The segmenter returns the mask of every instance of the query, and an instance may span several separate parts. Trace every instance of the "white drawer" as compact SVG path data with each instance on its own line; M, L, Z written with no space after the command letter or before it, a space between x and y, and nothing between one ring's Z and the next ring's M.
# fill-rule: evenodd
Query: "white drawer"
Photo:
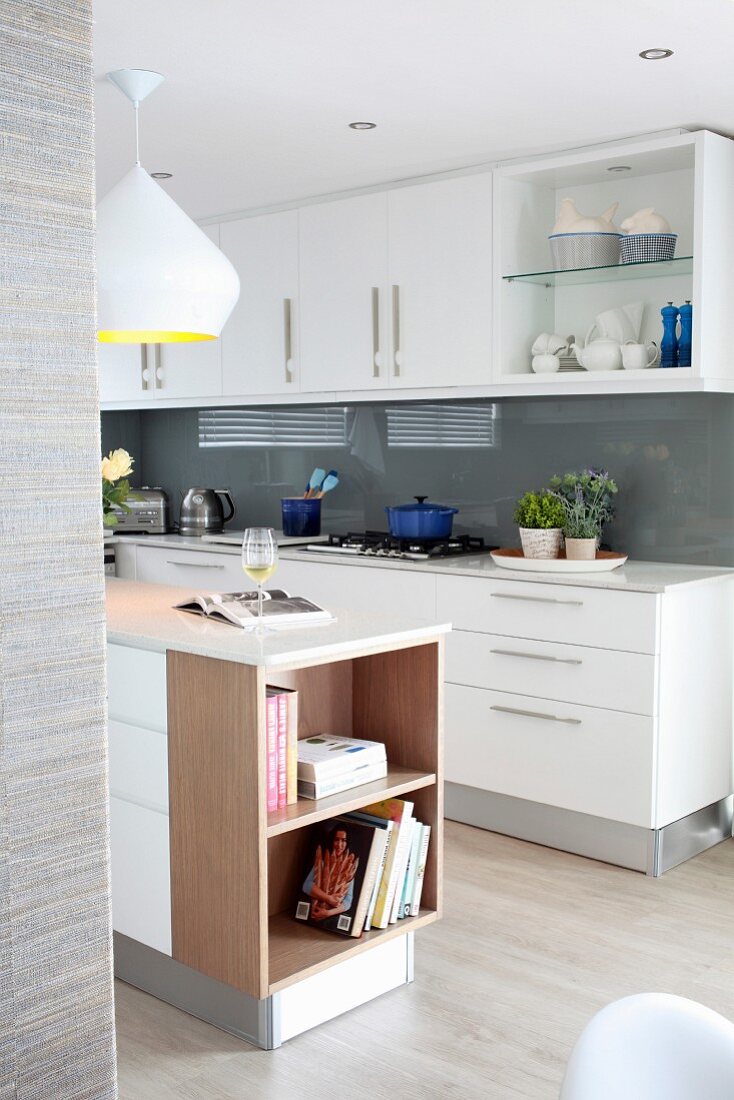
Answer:
M415 571L331 563L310 560L281 560L275 580L288 590L314 600L331 610L343 609L391 615L405 615L418 619L435 619L436 579L434 574Z
M438 618L451 620L455 629L561 642L642 653L657 653L657 596L653 594L613 591L561 585L439 575L437 589Z
M220 553L202 550L181 550L162 547L138 547L136 555L136 580L146 582L181 586L204 592L241 590L246 583L239 553Z
M111 719L108 726L109 746L109 783L111 795L131 801L163 813L168 813L168 768L167 737L165 733L138 727Z
M110 719L165 733L167 729L167 705L166 660L165 654L149 652L111 643L107 646L108 684L108 710Z
M445 777L448 781L648 828L652 827L653 751L654 719L602 709L448 684L445 693Z
M169 816L112 797L110 803L111 880L112 922L115 930L168 955L172 954L169 849Z
M650 655L515 638L499 635L454 631L447 639L445 679L452 683L515 693L526 696L568 701L584 705L648 715L657 714L656 657Z

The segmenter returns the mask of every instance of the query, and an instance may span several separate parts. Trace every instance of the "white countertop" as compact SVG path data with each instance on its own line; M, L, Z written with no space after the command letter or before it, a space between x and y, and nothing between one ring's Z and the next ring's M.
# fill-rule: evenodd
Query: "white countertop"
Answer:
M456 558L421 562L348 555L309 553L297 548L281 547L281 559L305 562L316 562L350 568L355 566L493 579L627 591L659 593L675 587L720 581L734 580L734 569L681 564L640 561L628 561L625 566L608 573L594 574L556 574L517 572L497 567L488 553ZM174 549L205 550L210 553L239 554L239 547L205 542L200 538L186 538L176 535L122 535L113 537L112 541L131 542L137 545L162 546Z
M106 582L107 600L107 639L109 643L164 653L168 649L188 652L208 657L269 668L309 662L320 658L380 649L407 642L428 640L449 632L450 624L437 624L401 616L369 615L331 609L337 617L336 621L308 627L295 627L259 637L248 631L174 609L173 605L191 596L191 588L179 588L112 578Z

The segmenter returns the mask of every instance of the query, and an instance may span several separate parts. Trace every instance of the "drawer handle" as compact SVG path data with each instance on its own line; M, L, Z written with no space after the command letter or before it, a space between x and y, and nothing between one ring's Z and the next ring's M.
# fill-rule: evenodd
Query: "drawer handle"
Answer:
M539 719L567 724L581 724L581 720L576 718L564 718L549 714L527 710L513 708L497 705L493 705L489 708L493 711L514 715Z
M511 600L572 606L583 606L583 601L579 600L566 600L555 598L543 597L537 597L504 593L490 593L490 597Z
M545 655L500 649L492 649L489 653L499 655L560 663L571 665L582 665L582 659L560 658L549 655Z
M177 566L198 568L211 569L225 569L223 564L204 563L196 562L183 562L171 560L167 560L165 564Z

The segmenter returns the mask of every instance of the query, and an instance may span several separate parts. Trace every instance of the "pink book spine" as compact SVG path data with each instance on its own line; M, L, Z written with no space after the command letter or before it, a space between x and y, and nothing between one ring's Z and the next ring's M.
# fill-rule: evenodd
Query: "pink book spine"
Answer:
M286 694L282 693L275 697L278 710L277 747L277 809L283 809L287 803L287 743L288 709Z
M278 807L278 763L277 758L278 728L278 709L277 696L268 696L266 700L267 760L267 813L276 811Z

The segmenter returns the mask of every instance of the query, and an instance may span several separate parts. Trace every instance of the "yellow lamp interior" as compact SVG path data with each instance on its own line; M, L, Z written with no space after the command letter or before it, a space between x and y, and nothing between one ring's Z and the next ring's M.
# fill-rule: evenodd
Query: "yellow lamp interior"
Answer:
M100 330L98 334L98 341L108 343L134 343L147 344L204 341L216 339L215 335L206 333L186 332L158 330Z

